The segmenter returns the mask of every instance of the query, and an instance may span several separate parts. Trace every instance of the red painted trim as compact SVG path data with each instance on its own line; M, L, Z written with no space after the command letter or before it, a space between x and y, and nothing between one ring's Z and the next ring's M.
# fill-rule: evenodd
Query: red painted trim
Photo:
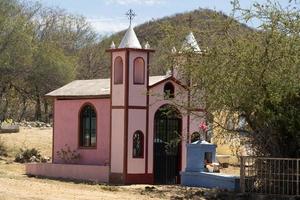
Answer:
M84 96L46 96L47 99L51 99L64 100L73 100L88 99L105 99L110 98L110 95L88 95Z
M126 109L124 108L133 109L147 109L147 107L145 106L126 106L128 107L124 106L112 106L113 109Z
M136 57L133 62L133 84L136 85L144 85L145 83L145 62L143 58L144 57ZM136 68L135 63L137 59L142 59L143 63L143 82L141 83L137 83L135 80L135 74Z
M179 145L178 143L179 147L179 158L178 165L179 165L178 167L179 173L177 181L177 184L180 184L181 182L181 178L180 173L182 169L182 163L183 165L182 160L183 160L182 157L183 157L182 152L182 141L181 139ZM183 130L183 121L181 117L180 123L180 127L181 131L180 135L182 138Z
M111 155L112 149L111 151L112 145L111 146L112 140L112 98L110 98L110 128L109 145L109 177L111 173L111 161L112 153ZM112 74L113 68L112 70L113 64L113 59L112 61L113 57L111 52L110 54L110 58L111 62L110 73L111 78L110 81L110 97L112 97Z
M147 109L147 107L145 106L128 106L129 109Z
M113 69L114 67L113 71L113 75L115 76L112 77L115 85L122 85L123 83L123 74L124 70L123 67L124 65L123 60L121 56L117 56L113 61ZM121 59L122 66L121 70L122 68L122 73L121 71L122 76L122 80L120 82L116 82L116 78L115 80L116 74L116 69L115 69L116 67L115 62L117 59Z
M111 106L112 109L125 109L125 106Z
M132 144L133 144L132 149L132 158L143 159L144 157L144 138L145 140L144 134L141 130L137 130L133 135L132 140L133 141ZM135 147L134 144L134 138L135 134L140 134L141 136L141 141L142 151L142 155L140 156L134 156L134 151L133 151Z
M176 77L171 77L172 82L173 81L182 87L187 90L189 90L189 88L184 84L180 81L175 78Z
M188 114L187 117L187 143L190 143L190 114Z
M188 110L187 119L187 143L190 143L190 110ZM188 109L190 109L190 103L191 99L190 94L190 90L188 90Z
M206 112L206 110L204 109L197 108L199 109L196 108L194 109L190 109L190 111L202 112Z
M155 52L155 50L153 49L146 49L132 48L116 48L114 49L107 49L106 52L112 52L125 51L123 50L130 51L145 52Z
M175 78L171 76L158 82L148 87L152 88L164 82L171 80L180 86L187 90L188 90L188 87L180 82L180 81Z
M82 104L79 110L78 115L78 149L97 149L98 139L98 115L96 107L90 102L86 102ZM90 106L94 109L96 116L96 144L97 145L88 147L80 146L81 124L82 126L81 121L81 115L82 109L86 106Z
M53 106L52 110L53 108L53 120L52 135L52 163L54 163L54 144L55 130L55 109L56 99L54 99Z
M152 88L166 81L168 81L172 79L172 77L171 76L167 78L155 83L156 84L154 84L148 87L151 88Z
M145 143L146 141L145 149L146 147L145 158L145 173L148 174L148 148L149 132L149 64L150 54L148 51L147 55L147 59L146 78L147 76L146 81L147 90L146 99L146 140ZM153 176L152 174L152 178L153 180Z
M153 184L154 175L152 173L150 174L127 174L127 177L126 184Z
M129 50L126 50L125 61L126 61L125 68L125 104L124 102L125 107L124 114L124 148L123 172L123 178L124 183L126 182L127 178L128 158L127 160L128 152L128 113L129 95L129 55Z

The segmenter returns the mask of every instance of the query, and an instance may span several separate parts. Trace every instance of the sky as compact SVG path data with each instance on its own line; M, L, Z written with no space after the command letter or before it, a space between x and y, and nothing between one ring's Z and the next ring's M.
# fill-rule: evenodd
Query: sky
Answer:
M87 19L98 33L103 34L110 34L128 28L129 22L125 14L129 9L133 9L137 16L135 18L132 25L138 25L150 20L172 15L178 13L194 10L200 8L207 8L223 12L230 15L231 7L230 0L31 0L39 2L48 7L58 7L64 9L68 12L86 17ZM240 0L240 5L246 8L250 7L255 2L266 2L266 0ZM287 4L288 0L276 0L284 5ZM255 26L257 24L248 24L251 26Z

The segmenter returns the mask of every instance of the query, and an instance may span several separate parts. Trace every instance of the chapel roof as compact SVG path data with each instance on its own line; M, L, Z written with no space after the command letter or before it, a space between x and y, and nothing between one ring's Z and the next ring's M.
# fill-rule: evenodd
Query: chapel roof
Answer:
M76 80L69 83L47 94L46 93L46 97L90 97L105 96L109 96L110 94L110 79L92 79L90 80ZM149 79L149 86L152 86L157 84L166 79L170 78L170 76L150 76Z
M201 53L201 50L196 39L195 38L192 32L190 32L185 38L184 42L182 46L182 50L191 50L197 53Z
M138 39L132 26L130 25L121 41L120 46L119 44L119 48L135 48L140 49L142 48L140 43Z

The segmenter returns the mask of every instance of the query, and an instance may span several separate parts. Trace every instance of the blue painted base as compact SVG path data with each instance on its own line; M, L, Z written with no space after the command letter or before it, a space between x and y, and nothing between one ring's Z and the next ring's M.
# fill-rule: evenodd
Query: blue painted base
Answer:
M218 173L198 172L181 172L181 184L185 186L203 187L208 188L213 188L226 189L232 191L238 191L239 189L239 180L240 180L239 176L235 176L224 174Z

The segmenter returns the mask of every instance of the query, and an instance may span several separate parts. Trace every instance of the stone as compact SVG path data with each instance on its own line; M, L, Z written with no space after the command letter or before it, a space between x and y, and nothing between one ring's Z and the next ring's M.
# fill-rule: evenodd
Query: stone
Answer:
M50 159L50 158L46 156L42 156L40 160L42 163L46 163L51 160Z
M30 162L36 162L37 160L36 156L33 156L30 158Z
M21 130L19 130L19 125L11 124L4 124L6 123L2 124L0 128L2 134L3 133L17 133Z

